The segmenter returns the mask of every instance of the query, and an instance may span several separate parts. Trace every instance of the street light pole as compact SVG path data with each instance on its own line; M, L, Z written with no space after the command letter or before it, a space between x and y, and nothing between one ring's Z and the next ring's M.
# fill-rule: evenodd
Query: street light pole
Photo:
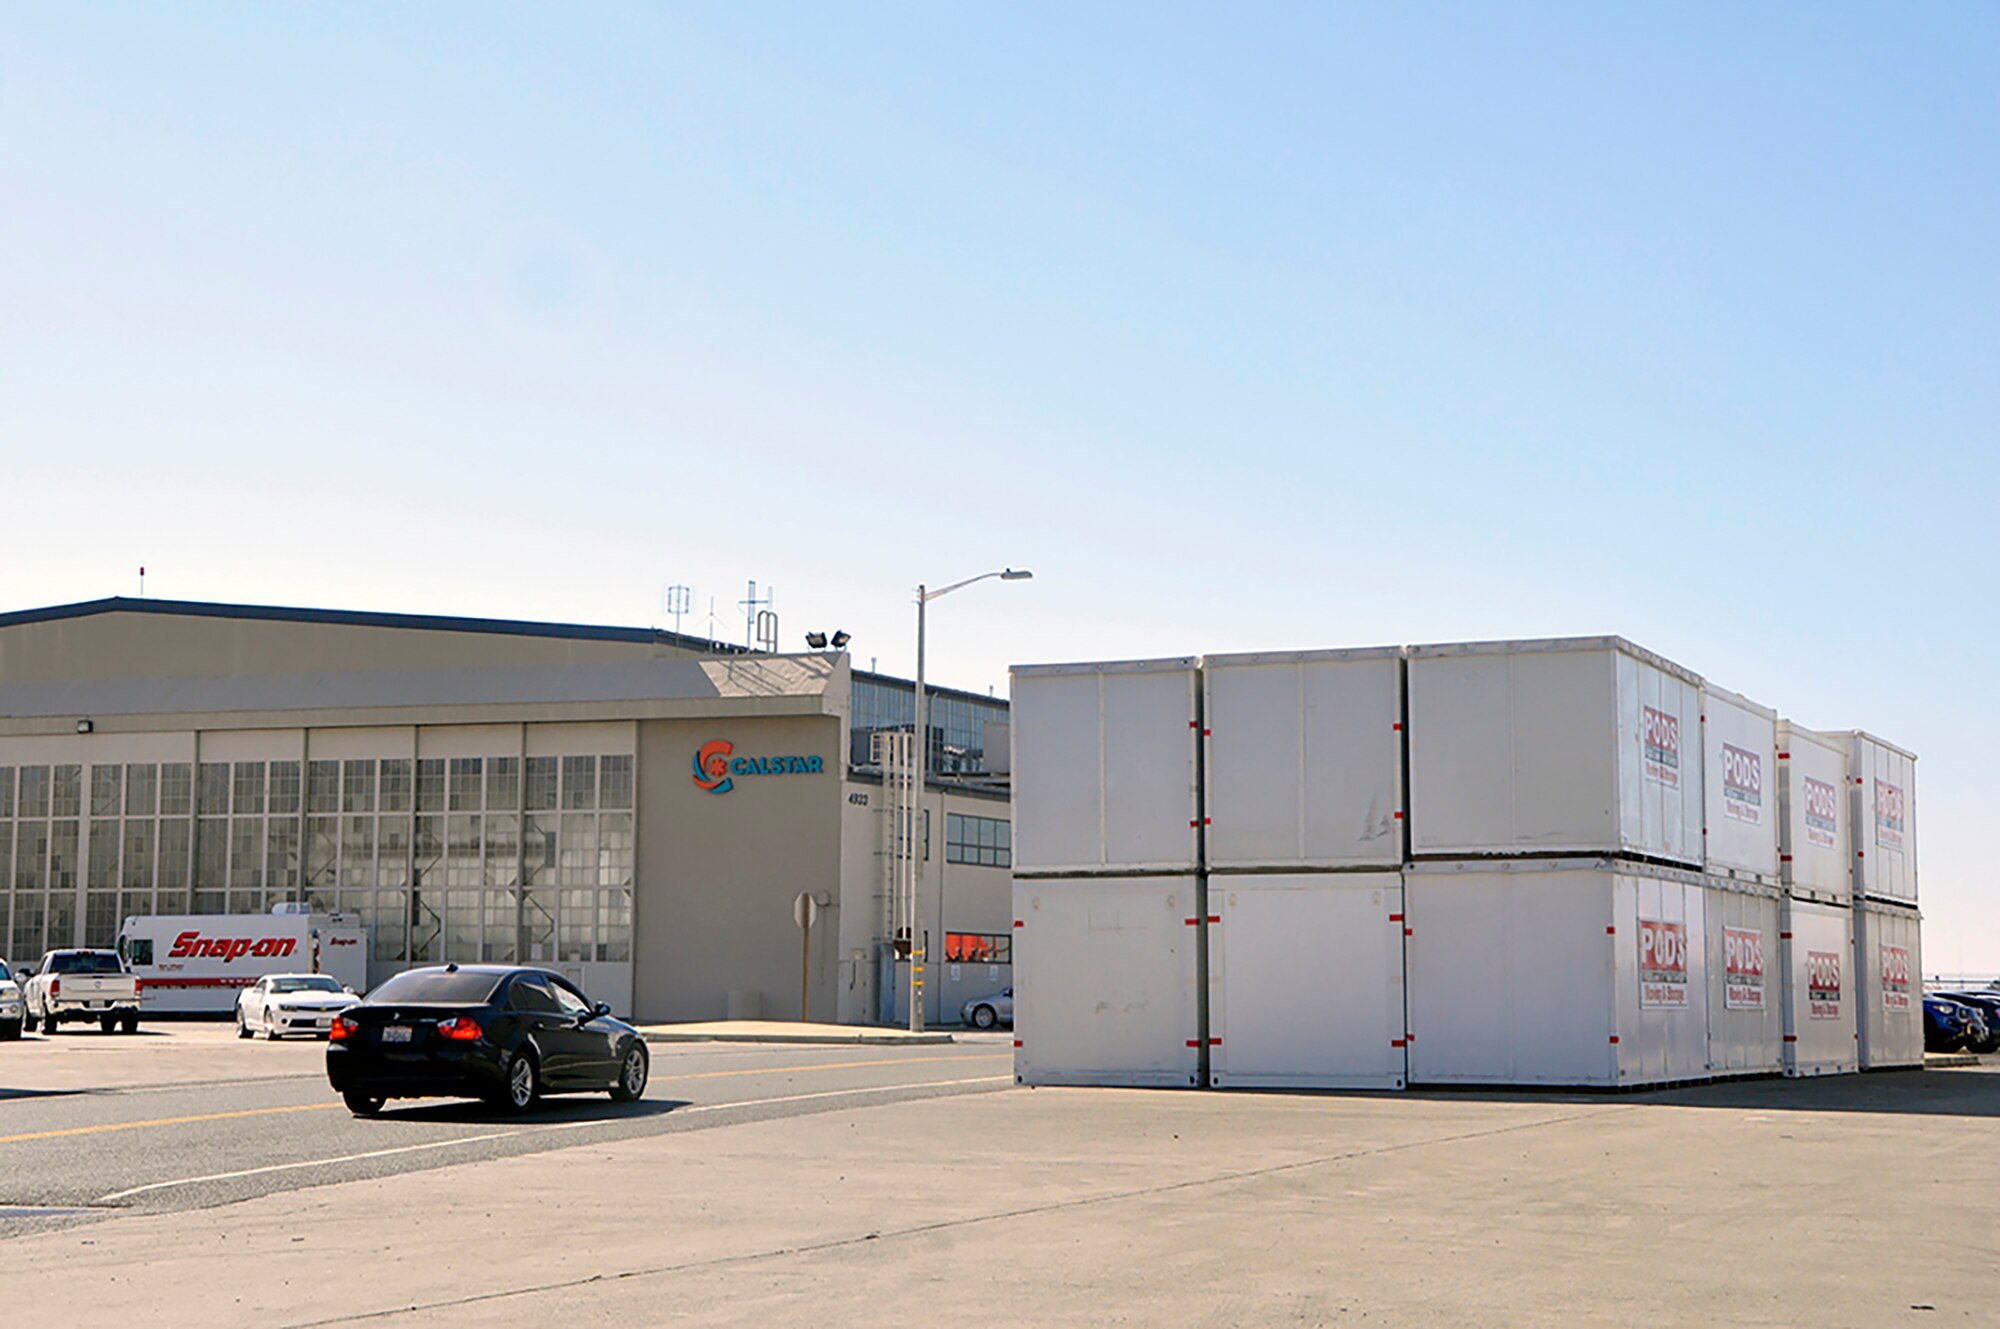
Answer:
M928 774L929 755L925 677L927 602L986 579L1019 580L1032 579L1032 572L1010 568L976 575L933 591L920 583L917 589L917 639L914 716L915 768L909 826L910 891L908 915L911 947L908 1031L921 1034L925 1029L924 996L924 974L927 957L921 926L921 865L925 844L922 822Z

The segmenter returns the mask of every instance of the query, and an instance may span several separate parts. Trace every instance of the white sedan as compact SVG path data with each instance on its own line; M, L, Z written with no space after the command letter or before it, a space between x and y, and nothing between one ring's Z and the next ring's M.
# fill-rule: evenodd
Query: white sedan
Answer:
M238 1037L248 1039L258 1032L272 1040L289 1033L327 1034L334 1016L359 1003L360 997L325 974L280 974L265 976L242 991L237 1001L236 1020Z

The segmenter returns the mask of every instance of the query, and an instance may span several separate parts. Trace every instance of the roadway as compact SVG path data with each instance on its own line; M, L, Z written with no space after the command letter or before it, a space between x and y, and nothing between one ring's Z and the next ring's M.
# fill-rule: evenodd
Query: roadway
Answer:
M916 1099L997 1090L1011 1084L1011 1045L990 1035L968 1044L897 1047L691 1044L654 1044L649 1091L637 1104L615 1104L604 1094L553 1097L521 1117L500 1116L482 1104L441 1100L398 1102L376 1119L355 1119L332 1094L324 1077L322 1042L240 1043L226 1026L156 1025L134 1037L75 1031L0 1045L0 1239L132 1211L157 1212L211 1207L300 1188L647 1136Z

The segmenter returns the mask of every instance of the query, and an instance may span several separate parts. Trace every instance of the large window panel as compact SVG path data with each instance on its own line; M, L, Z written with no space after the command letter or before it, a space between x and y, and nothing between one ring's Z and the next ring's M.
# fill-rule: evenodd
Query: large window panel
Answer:
M519 879L520 838L521 819L518 814L489 815L484 818L485 836L485 859L484 884L493 887L514 887Z
M340 882L343 889L372 889L376 884L376 819L369 815L350 815L343 818L341 853Z
M78 817L82 815L82 766L73 764L53 766L51 776L51 816L58 818Z
M450 759L448 776L449 810L454 811L481 811L484 806L482 782L483 778L483 759L476 757Z
M123 767L115 764L100 764L91 766L90 795L90 814L92 818L121 816L123 809Z
M50 791L49 768L45 766L24 766L19 769L19 817L24 818L47 818L50 814Z
M385 812L408 812L412 810L413 785L413 760L405 758L384 759L380 765L380 785L379 808Z
M154 883L154 859L156 836L156 823L146 819L132 819L123 823L123 845L120 884L124 889L134 891L150 891Z
M489 889L481 892L486 907L481 960L491 963L516 963L518 950L518 899L514 891Z
M15 888L21 891L43 891L48 885L47 869L49 848L48 823L39 821L23 821L17 823L15 837ZM39 959L39 951L34 958Z
M12 819L16 814L16 771L13 767L0 766L0 819Z
M197 814L202 817L228 815L231 784L231 769L228 763L204 763L199 766L197 794Z
M81 853L81 838L80 823L74 819L50 822L49 853L49 886L52 891L72 891L78 885Z
M304 864L304 888L308 894L332 889L337 878L340 818L333 816L312 816L307 819Z
M604 813L598 818L599 854L598 885L610 887L629 887L633 885L635 852L632 813Z
M342 810L348 813L373 812L376 807L377 763L372 759L351 759L343 763Z
M164 818L159 822L158 839L158 874L156 879L158 906L163 913L185 913L190 907L192 856L191 822L185 818Z
M477 963L480 953L480 934L482 890L447 890L446 933L443 959L464 963Z
M595 957L595 909L599 891L564 889L561 893L559 920L559 960L565 962L589 962Z
M273 901L295 899L300 887L300 822L295 816L274 817L269 821L266 845L266 890Z
M236 762L233 767L232 811L236 816L261 815L265 812L266 794L266 767L264 762Z
M316 760L309 763L307 773L306 805L309 814L334 814L340 812L341 768L339 761Z
M125 766L125 811L128 816L152 816L158 811L158 765L153 763L134 763Z
M450 887L471 887L480 885L482 873L481 817L467 815L452 815L447 822L448 843L447 848L446 883Z
M296 761L273 761L269 767L268 811L274 816L296 816L301 810L302 784L301 765Z
M408 815L388 815L378 819L378 839L377 878L379 885L389 888L404 888L410 884L410 866L412 850L412 823Z
M529 811L551 811L558 807L558 760L553 757L530 757L526 763L525 808Z
M497 757L486 760L486 808L490 811L514 811L519 809L521 793L521 760L515 757Z
M92 820L90 825L87 887L91 889L115 889L120 879L121 824L117 819Z
M160 812L162 816L186 816L192 814L192 766L188 763L165 763L160 766Z
M381 890L376 893L372 930L373 959L385 961L399 961L405 958L408 933L409 895L407 891Z
M251 816L232 819L230 823L230 854L229 887L235 899L246 900L254 898L260 901L256 907L260 912L265 868L264 818Z
M416 807L419 812L440 812L445 810L446 762L442 759L422 759L417 762L416 789Z
M633 759L631 755L608 755L601 758L600 775L600 806L607 809L630 809L633 805L634 786Z

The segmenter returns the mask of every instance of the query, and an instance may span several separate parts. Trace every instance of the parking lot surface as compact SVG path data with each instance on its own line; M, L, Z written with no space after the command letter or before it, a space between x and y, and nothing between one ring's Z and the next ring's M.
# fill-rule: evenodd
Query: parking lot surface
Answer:
M1238 1094L1004 1088L1004 1042L935 1049L724 1049L688 1044L684 1085L656 1047L656 1108L637 1120L548 1132L527 1152L467 1157L500 1141L437 1148L450 1162L380 1176L323 1166L266 1193L134 1209L0 1240L10 1310L29 1321L65 1314L88 1287L93 1315L154 1324L831 1324L871 1322L885 1313L970 1315L990 1324L1919 1325L1992 1323L2000 1297L1991 1201L1999 1179L2000 1077L1987 1067L1799 1082L1761 1081L1646 1094ZM264 1131L308 1138L335 1129L412 1143L497 1129L478 1115L415 1106L399 1121L366 1122L306 1111L43 1138L51 1153L0 1156L6 1185L62 1150L93 1154L113 1140L145 1136L156 1154L196 1141L214 1159L276 1148ZM90 1184L90 1162L47 1163L69 1197L146 1173L115 1154ZM812 1070L867 1052L890 1058L957 1053L967 1062ZM58 1099L0 1100L0 1137L14 1136ZM933 1088L842 1095L852 1075ZM707 1129L663 1124L712 1104ZM60 1100L142 1100L145 1090ZM610 1118L602 1098L569 1109Z

